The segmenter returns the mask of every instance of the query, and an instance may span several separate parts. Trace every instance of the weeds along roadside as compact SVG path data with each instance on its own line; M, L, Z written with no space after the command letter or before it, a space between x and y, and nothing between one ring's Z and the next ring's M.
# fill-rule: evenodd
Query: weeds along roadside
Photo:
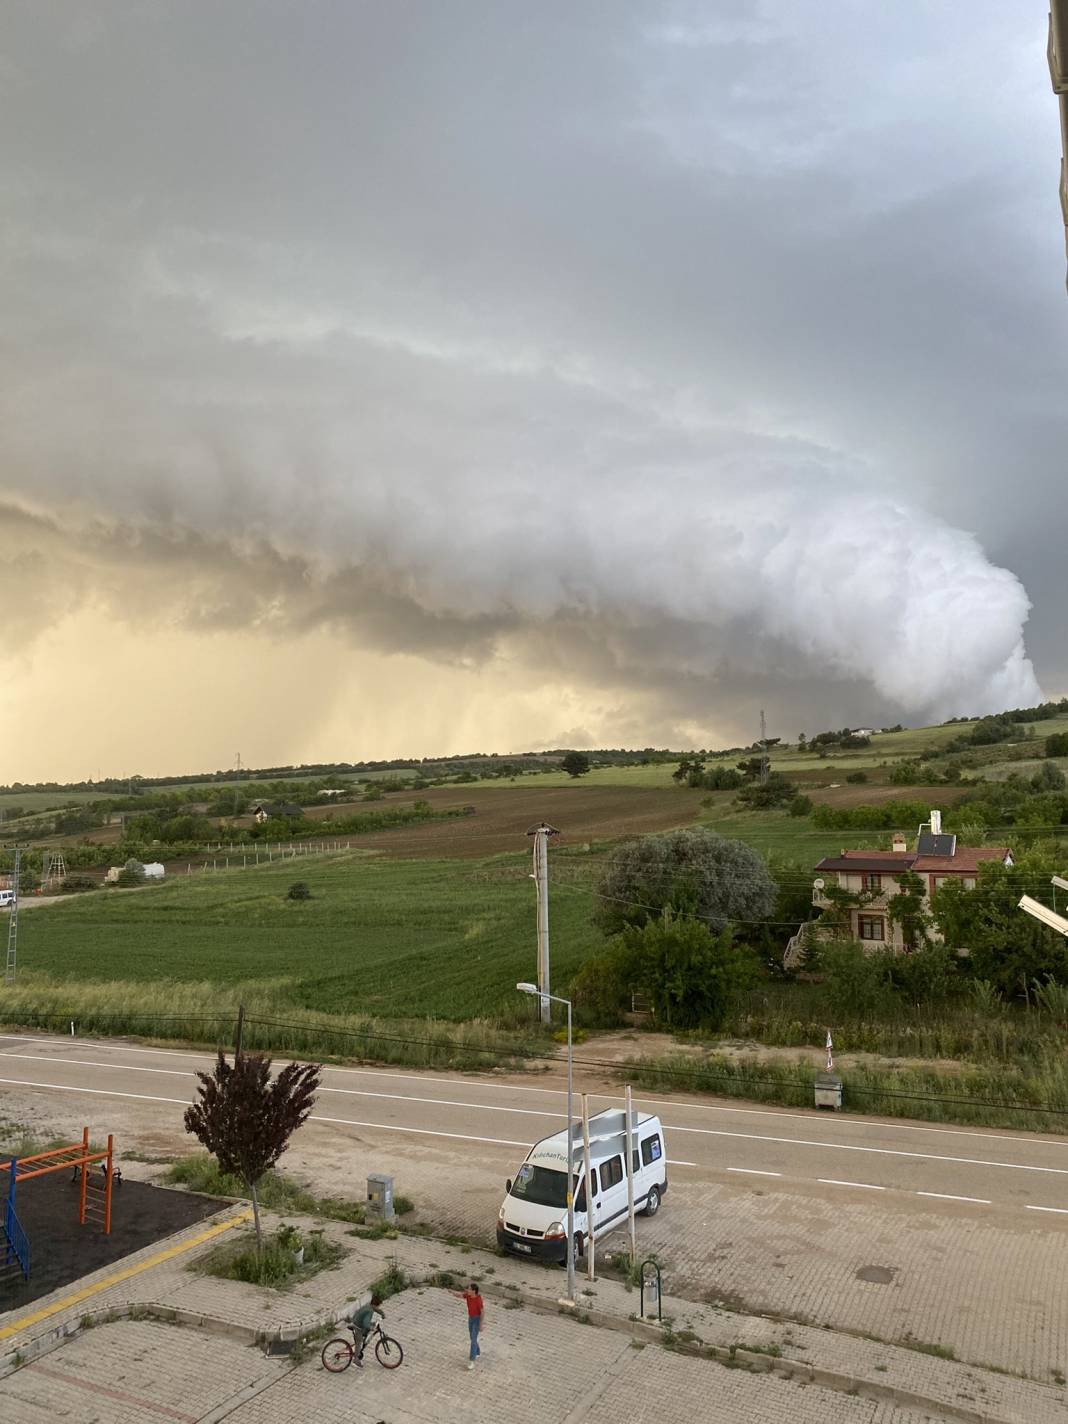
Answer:
M698 1032L686 1035L688 1042L703 1043L733 1039L782 1047L822 1047L828 1024L834 1024L835 1041L852 1051L878 1054L888 1057L961 1060L980 1065L1006 1064L1023 1066L1040 1063L1063 1048L1067 1024L1037 1006L1029 1008L1001 1003L991 1008L960 1002L933 1009L930 1004L912 1008L903 1004L877 1017L844 1017L834 1012L820 984L801 983L764 986L745 995L730 1009L714 1035Z
M996 1127L1056 1134L1068 1131L1068 1062L1052 1057L1030 1067L980 1066L952 1073L908 1065L897 1067L850 1066L838 1072L843 1084L843 1108L854 1113L941 1123ZM765 1060L755 1056L735 1057L714 1053L699 1057L691 1053L678 1053L631 1059L615 1067L620 1080L650 1091L709 1094L777 1105L812 1108L815 1081L822 1068L808 1061Z
M478 1018L462 1023L405 1019L381 1020L365 1015L339 1014L327 1017L294 1007L257 990L247 995L242 1041L246 1049L306 1058L360 1060L393 1065L466 1070L521 1067L532 1060L551 1056L551 1045L531 1034L505 1030ZM31 982L6 987L0 1002L0 1018L6 1030L33 1029L50 1033L86 1036L128 1037L213 1050L234 1048L240 991L202 983L123 983L77 984L53 982L37 975Z
M242 1040L247 1049L288 1056L474 1072L498 1069L541 1071L560 1064L559 1049L543 1037L506 1031L484 1021L456 1024L430 1020L383 1021L354 1015L318 1016L272 1002L269 996L249 996ZM1034 1037L1034 1057L996 1063L978 1063L953 1072L913 1065L856 1065L843 1070L844 1106L852 1112L936 1122L1003 1127L1057 1133L1068 1130L1068 1071L1061 1040L1051 1027ZM214 985L52 985L35 982L5 989L2 1014L5 1028L65 1033L73 1019L76 1034L129 1037L209 1049L233 1050L238 1006ZM812 1062L680 1052L601 1063L594 1054L583 1054L583 1067L651 1091L698 1093L785 1106L812 1107L816 1066ZM854 1050L875 1047L852 1030L840 1040ZM817 1045L826 1028L812 1025Z

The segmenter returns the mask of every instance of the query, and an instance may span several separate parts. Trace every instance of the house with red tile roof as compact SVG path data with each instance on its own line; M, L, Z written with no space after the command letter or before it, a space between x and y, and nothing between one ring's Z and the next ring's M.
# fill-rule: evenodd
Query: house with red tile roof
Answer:
M933 892L949 880L961 881L968 889L975 886L979 865L985 862L1014 863L1010 849L1003 846L960 846L955 835L942 832L940 811L932 810L930 822L919 828L915 848L910 850L905 836L895 833L891 851L845 850L821 860L815 868L818 873L813 890L813 905L822 910L835 912L834 918L825 918L806 925L790 940L784 960L786 968L798 968L813 938L853 939L870 948L905 952L912 947L905 942L901 927L888 914L891 898L900 892L900 877L906 870L917 874L923 882L925 908L929 909ZM844 896L828 894L830 888L850 898L843 903Z

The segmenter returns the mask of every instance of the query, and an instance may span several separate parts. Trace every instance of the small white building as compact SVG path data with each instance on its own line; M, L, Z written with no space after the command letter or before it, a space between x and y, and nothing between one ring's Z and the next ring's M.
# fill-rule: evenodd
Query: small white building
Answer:
M150 862L143 865L146 880L162 880L165 875L165 868L163 864L158 862Z

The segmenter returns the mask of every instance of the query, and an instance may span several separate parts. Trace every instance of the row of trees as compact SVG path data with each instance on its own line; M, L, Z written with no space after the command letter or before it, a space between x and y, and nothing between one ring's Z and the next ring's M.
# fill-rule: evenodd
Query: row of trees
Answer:
M573 982L572 993L581 1014L592 1023L617 1023L635 995L647 998L661 1023L674 1028L716 1027L737 995L780 969L784 938L812 914L810 883L804 866L767 862L748 845L699 828L646 837L619 847L608 861L595 889L595 921L605 936L603 951L585 964ZM875 1002L920 1004L972 992L977 983L998 997L1028 999L1038 986L1068 985L1068 940L1018 911L1019 897L1059 869L1061 850L1054 842L1023 851L1012 868L995 861L980 866L974 888L949 880L927 902L923 879L908 870L898 878L898 893L888 898L886 912L910 947L908 954L870 953L846 939L825 941L808 964L841 988L840 1005L858 1013ZM846 926L849 910L864 906L865 896L831 887L825 892Z

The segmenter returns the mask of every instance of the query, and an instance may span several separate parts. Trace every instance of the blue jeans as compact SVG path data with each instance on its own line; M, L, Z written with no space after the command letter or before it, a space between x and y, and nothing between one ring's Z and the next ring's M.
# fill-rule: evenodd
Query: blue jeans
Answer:
M470 1346L470 1359L473 1363L480 1354L478 1339L481 1323L481 1316L469 1316L468 1322L469 1326Z

